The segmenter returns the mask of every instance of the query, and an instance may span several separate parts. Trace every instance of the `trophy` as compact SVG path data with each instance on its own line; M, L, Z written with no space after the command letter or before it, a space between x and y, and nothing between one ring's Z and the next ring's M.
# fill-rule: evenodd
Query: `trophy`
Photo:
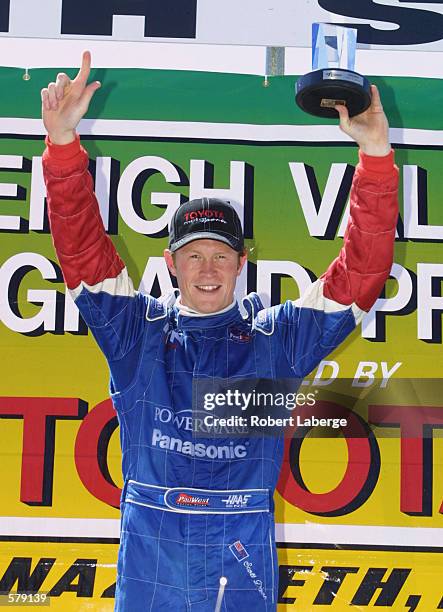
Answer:
M312 30L312 65L313 71L300 77L296 84L296 102L303 111L320 117L337 118L336 104L341 104L346 106L351 117L365 111L371 103L370 83L365 77L354 71L357 33L356 29L321 23L313 23Z

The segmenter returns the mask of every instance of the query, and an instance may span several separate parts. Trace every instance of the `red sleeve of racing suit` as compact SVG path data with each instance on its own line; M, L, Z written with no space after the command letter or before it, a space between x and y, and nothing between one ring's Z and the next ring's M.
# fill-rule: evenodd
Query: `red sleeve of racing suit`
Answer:
M350 215L343 246L338 257L334 260L327 270L303 295L298 302L288 301L274 308L275 322L284 352L293 371L298 376L304 376L341 343L376 301L391 270L398 208L397 198L398 170L394 165L392 150L386 157L373 157L362 154L354 176L350 198Z
M324 297L344 305L355 305L367 313L378 298L392 267L395 231L398 214L397 190L398 186L398 170L393 162L393 150L386 157L371 157L360 152L360 162L356 169L350 195L350 216L344 238L344 244L339 255L322 276Z
M135 291L125 266L105 231L94 192L92 178L88 170L88 156L77 138L73 143L61 146L53 144L47 139L47 147L43 155L43 168L47 191L49 219L54 243L66 284L83 317L108 361L112 371L114 387L124 388L132 379L137 365L143 330L143 323L146 310L146 299ZM120 364L114 368L112 362Z
M43 155L44 176L47 188L48 211L51 230L55 247L67 287L75 290L83 282L93 286L107 278L116 278L124 268L124 264L118 255L112 242L105 232L93 188L93 181L88 169L88 157L77 136L75 141L67 145L54 145L46 138L47 147Z

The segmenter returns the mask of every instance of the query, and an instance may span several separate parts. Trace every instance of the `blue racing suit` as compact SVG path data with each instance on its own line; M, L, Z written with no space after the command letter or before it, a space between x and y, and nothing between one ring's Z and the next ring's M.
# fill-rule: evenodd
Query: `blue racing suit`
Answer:
M273 496L282 460L282 438L262 435L248 438L195 438L192 431L192 381L201 379L282 378L303 378L354 329L356 324L378 296L391 268L397 209L396 201L397 175L391 154L385 158L362 156L352 186L350 220L341 253L298 304L291 301L266 309L254 293L244 300L248 315L243 318L237 304L219 314L198 317L182 313L171 300L160 301L137 293L102 224L87 167L87 156L78 141L62 147L50 143L43 157L52 234L66 282L84 318L106 358L110 367L112 399L119 418L124 482L121 506L122 518L115 609L120 612L156 611L167 607L174 611L214 611L221 576L228 578L221 610L276 610L278 569L274 537Z

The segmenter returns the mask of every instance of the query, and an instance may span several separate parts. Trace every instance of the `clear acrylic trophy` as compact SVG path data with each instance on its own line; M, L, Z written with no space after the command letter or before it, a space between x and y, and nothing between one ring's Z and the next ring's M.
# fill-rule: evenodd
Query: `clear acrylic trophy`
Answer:
M313 71L299 78L296 84L296 102L301 109L316 116L332 118L337 118L336 104L342 104L346 106L351 117L360 113L367 109L371 103L370 84L365 77L354 71L357 30L345 27L321 23L313 23L312 30L312 65Z

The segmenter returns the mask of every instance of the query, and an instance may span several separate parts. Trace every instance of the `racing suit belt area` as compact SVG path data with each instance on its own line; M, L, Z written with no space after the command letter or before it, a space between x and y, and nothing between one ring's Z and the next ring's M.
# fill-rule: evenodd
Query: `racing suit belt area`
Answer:
M244 609L275 610L273 601L277 567L272 534L274 521L269 511L269 491L254 490L214 492L209 490L178 487L174 489L146 486L130 481L126 487L125 508L122 526L122 545L119 560L124 569L118 579L119 594L116 610L157 610L169 605L171 610L214 610L221 575L228 578L223 609L234 610L234 607ZM169 494L170 499L166 510L153 510L151 504L160 504L159 499ZM214 514L210 512L217 500L219 508ZM158 540L151 537L153 533L158 533ZM250 502L256 509L248 508Z

